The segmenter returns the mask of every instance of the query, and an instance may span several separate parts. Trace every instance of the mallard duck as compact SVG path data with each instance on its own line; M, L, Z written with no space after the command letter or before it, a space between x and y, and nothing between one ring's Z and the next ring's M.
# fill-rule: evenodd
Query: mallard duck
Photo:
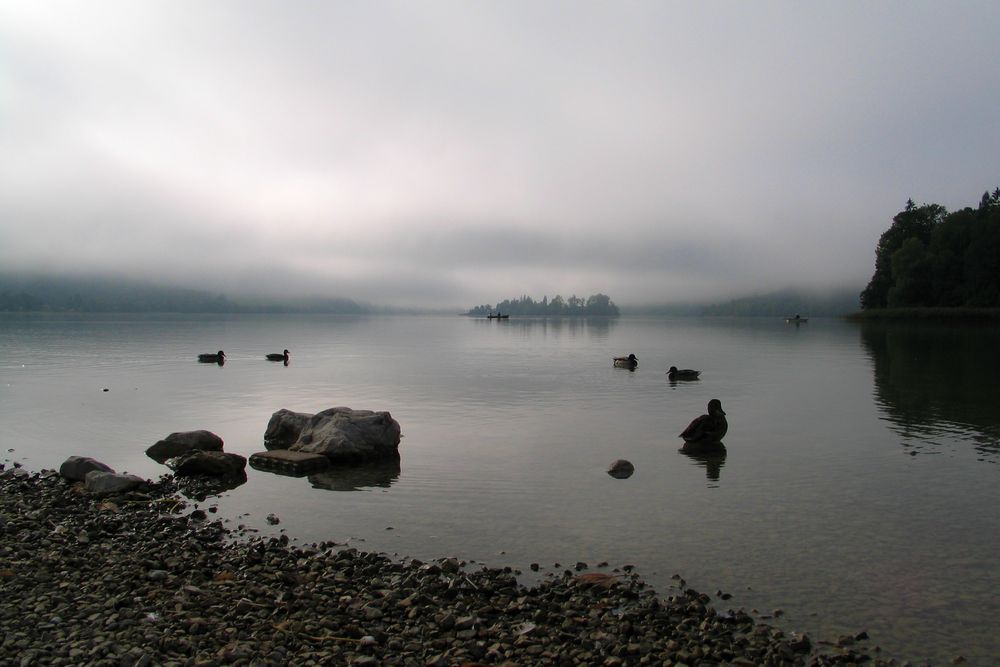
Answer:
M613 357L613 364L615 367L626 368L636 368L638 361L635 354L630 354L626 357Z
M700 374L700 371L689 369L678 369L674 366L671 366L666 374L670 380L697 380Z
M225 358L225 354L221 349L217 353L213 354L210 353L206 354L198 354L198 361L202 363L216 363L220 364L224 363Z
M726 414L723 410L719 399L711 399L707 406L708 414L702 415L693 420L679 436L688 444L720 444L728 429L728 423L726 419Z
M287 362L289 358L289 351L286 349L284 349L283 353L270 353L266 354L266 359L270 361L282 361Z

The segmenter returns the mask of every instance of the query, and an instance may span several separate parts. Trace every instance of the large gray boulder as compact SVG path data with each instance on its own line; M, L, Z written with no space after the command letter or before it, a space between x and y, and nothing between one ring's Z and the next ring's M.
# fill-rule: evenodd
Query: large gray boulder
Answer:
M92 471L114 472L111 467L90 457L74 456L70 456L60 467L59 472L61 476L72 481L85 481L87 474Z
M223 441L218 435L206 430L195 430L197 431L178 432L172 433L165 438L157 442L146 450L146 454L159 463L163 463L168 459L178 457L194 451L214 451L221 452L223 448Z
M297 429L298 437L286 449L324 455L335 463L359 463L396 458L401 437L400 424L386 411L355 410L345 407L334 407L310 416L285 410L274 413L268 425L267 434L272 434L272 440L278 437L288 438Z
M267 450L277 449L282 450L287 449L292 445L297 442L303 429L313 416L312 414L295 412L285 409L280 409L272 415L265 430L264 439L264 445Z
M132 474L123 474L98 470L92 470L86 474L84 485L87 491L95 494L102 495L126 492L138 488L146 483L144 479Z
M224 477L243 476L247 462L246 458L238 454L213 451L203 451L195 450L168 462L177 477L201 476Z

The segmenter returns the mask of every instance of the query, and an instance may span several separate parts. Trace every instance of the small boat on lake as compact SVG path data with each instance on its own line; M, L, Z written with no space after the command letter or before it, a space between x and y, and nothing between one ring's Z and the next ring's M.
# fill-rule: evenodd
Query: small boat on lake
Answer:
M802 317L797 314L793 316L784 318L786 323L794 323L796 324L808 322L808 317Z
M504 315L499 313L493 314L488 314L487 317L489 319L509 319L509 314Z

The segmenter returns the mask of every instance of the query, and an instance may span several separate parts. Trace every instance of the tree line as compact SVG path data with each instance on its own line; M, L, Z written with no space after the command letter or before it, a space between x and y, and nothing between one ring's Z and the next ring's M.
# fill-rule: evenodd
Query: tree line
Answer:
M526 295L516 299L508 299L493 305L487 304L476 306L467 311L466 315L484 317L498 312L505 315L522 316L618 316L620 312L618 307L607 295L599 293L584 299L575 295L565 299L558 294L550 300L546 295L538 302Z
M881 235L876 250L875 269L872 279L860 295L862 310L920 307L958 307L989 308L1000 307L1000 187L991 192L984 193L977 209L969 207L951 213L938 204L917 205L910 199L903 210L895 216L889 229Z
M188 289L136 282L125 279L96 277L78 278L0 274L0 312L70 312L87 313L120 312L150 313L157 312L196 313L322 313L355 314L370 312L369 307L344 298L321 298L277 301L262 299L233 300L223 295Z

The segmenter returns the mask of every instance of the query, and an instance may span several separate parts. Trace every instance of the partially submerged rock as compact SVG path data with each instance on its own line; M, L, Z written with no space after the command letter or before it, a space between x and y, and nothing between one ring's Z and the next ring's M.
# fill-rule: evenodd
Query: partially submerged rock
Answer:
M328 468L331 460L320 454L314 454L283 449L275 449L270 451L254 453L249 457L249 463L252 468L292 476L302 476Z
M357 463L387 459L398 457L398 448L401 436L400 424L386 411L355 410L345 407L336 407L311 415L284 410L273 413L265 433L265 445L270 449L279 448L295 435L295 440L284 447L290 450L323 455L335 463Z
M223 448L223 441L221 437L207 430L194 430L196 431L178 432L172 433L147 449L146 454L159 463L164 463L169 459L179 457L194 451L212 451L221 452Z
M607 472L611 476L620 479L624 479L630 477L634 472L634 465L630 462L623 459L619 459L611 463Z
M74 456L70 456L60 467L59 472L61 476L72 481L85 481L87 474L92 471L114 472L111 467L90 457Z
M302 431L313 415L308 413L295 412L285 409L280 409L272 415L265 430L264 439L265 448L269 450L286 450L298 440Z
M168 465L174 470L175 475L179 477L192 476L230 477L244 475L247 459L239 454L216 451L201 451L195 450L175 459L168 461Z

